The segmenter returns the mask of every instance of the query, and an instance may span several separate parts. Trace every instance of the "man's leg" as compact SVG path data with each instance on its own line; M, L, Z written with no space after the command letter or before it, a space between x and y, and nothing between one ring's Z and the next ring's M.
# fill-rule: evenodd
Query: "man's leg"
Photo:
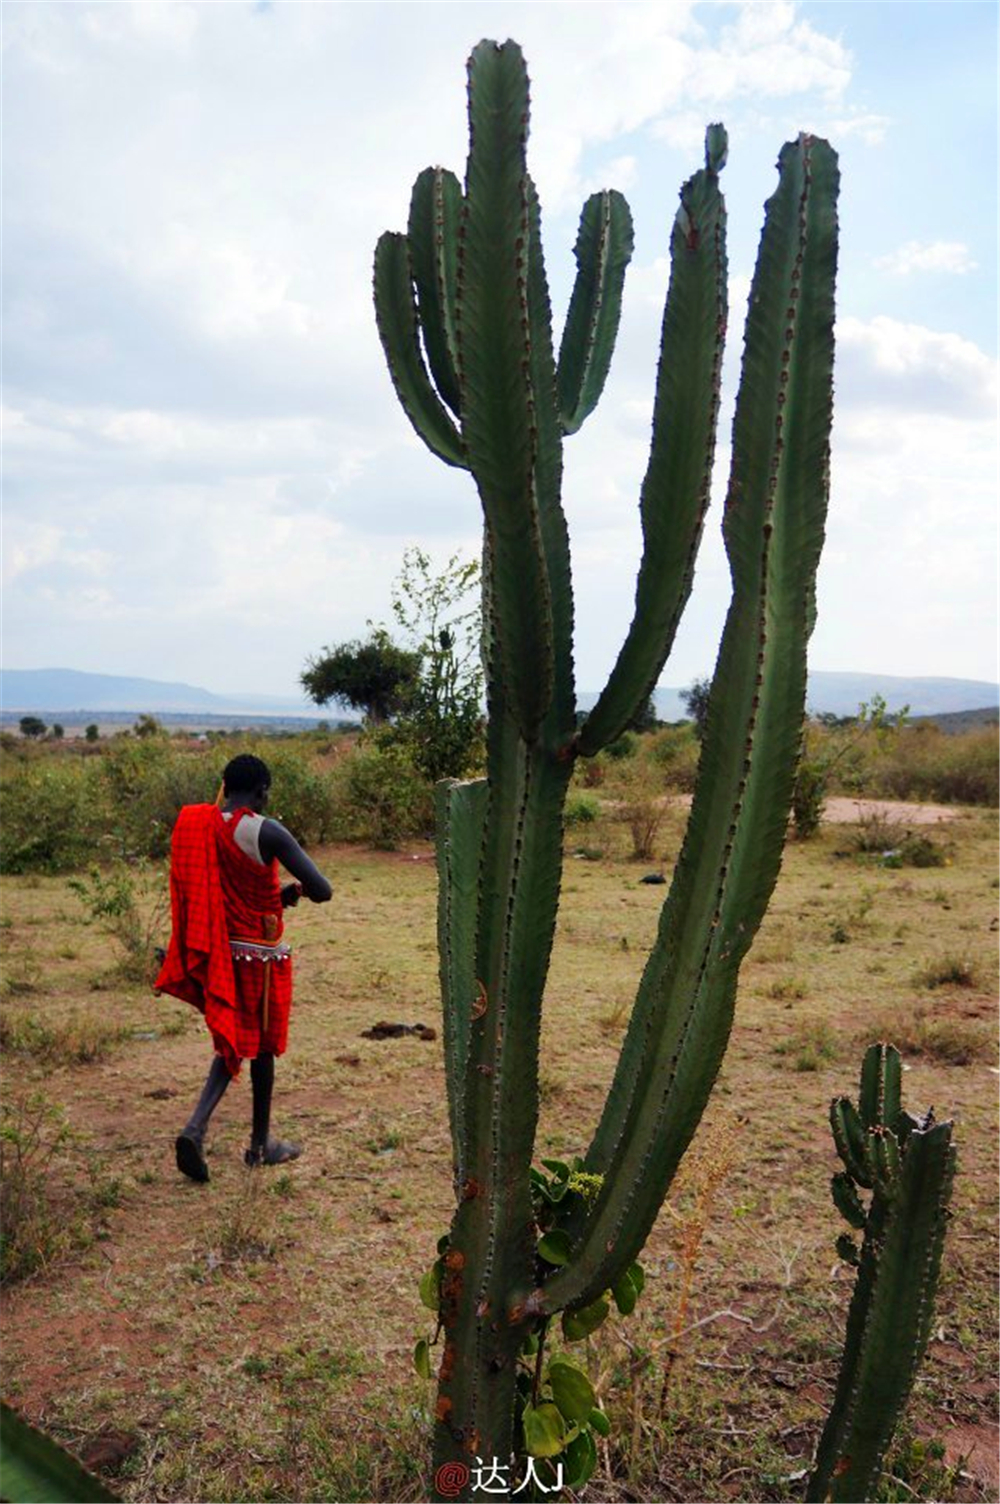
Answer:
M245 1155L245 1163L251 1167L262 1165L277 1165L297 1158L301 1153L301 1146L270 1137L270 1118L275 1066L273 1054L260 1054L250 1063L253 1103L251 1144Z
M209 1170L203 1154L204 1136L212 1113L228 1087L231 1077L221 1056L216 1054L198 1102L188 1122L175 1142L176 1160L179 1170L193 1180L206 1183L209 1179Z

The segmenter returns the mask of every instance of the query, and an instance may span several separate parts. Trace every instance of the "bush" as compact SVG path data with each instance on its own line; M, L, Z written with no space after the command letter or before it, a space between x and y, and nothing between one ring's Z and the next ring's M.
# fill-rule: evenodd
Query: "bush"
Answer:
M0 825L0 869L10 873L37 871L57 873L74 870L93 857L104 832L103 801L99 785L89 764L47 760L19 765L3 783L3 819Z
M809 839L816 834L820 826L825 809L828 781L827 770L818 762L804 759L799 766L793 791L792 810L796 835L801 840Z
M947 735L931 724L908 728L900 734L878 777L877 791L888 797L950 803L964 803L996 807L998 803L998 734L996 726L955 735Z
M686 723L680 726L664 728L646 739L648 760L662 773L666 787L679 792L692 793L696 783L700 751L700 744L691 725Z
M614 741L608 744L604 751L605 756L615 761L631 758L635 754L638 744L638 737L634 732L626 730Z
M565 823L569 826L594 823L600 815L600 803L593 795L585 793L569 794L565 808Z
M433 792L430 784L417 771L402 748L369 742L344 759L338 770L341 792L341 834L349 839L362 840L379 849L394 849L403 838L430 835L434 824Z
M21 1095L6 1099L0 1109L0 1183L4 1210L3 1227L0 1236L0 1282L5 1284L27 1276L46 1266L73 1245L73 1234L53 1202L51 1187L52 1164L71 1138L64 1114L39 1094Z
M162 882L151 884L143 871L119 862L107 873L93 866L87 878L71 879L69 886L81 900L90 919L100 924L116 943L118 949L117 972L125 981L151 985L158 970L156 948L168 927L167 897Z

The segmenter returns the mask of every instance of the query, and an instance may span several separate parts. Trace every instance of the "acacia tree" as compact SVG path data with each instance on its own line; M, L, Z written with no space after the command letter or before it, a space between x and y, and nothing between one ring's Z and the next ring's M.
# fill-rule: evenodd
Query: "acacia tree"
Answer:
M401 710L419 679L422 653L395 644L385 627L372 627L367 640L352 640L333 647L325 647L320 654L309 659L300 681L311 699L320 706L335 699L361 711L372 725L382 725Z

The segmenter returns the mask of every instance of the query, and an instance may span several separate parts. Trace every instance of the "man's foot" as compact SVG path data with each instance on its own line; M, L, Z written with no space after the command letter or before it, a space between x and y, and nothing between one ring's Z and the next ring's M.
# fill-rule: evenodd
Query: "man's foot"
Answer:
M244 1153L244 1163L249 1168L279 1165L298 1158L302 1152L302 1147L297 1144L269 1138L266 1146L252 1146Z
M179 1171L195 1181L201 1183L208 1182L210 1178L207 1163L204 1157L200 1138L185 1130L175 1140L176 1161Z

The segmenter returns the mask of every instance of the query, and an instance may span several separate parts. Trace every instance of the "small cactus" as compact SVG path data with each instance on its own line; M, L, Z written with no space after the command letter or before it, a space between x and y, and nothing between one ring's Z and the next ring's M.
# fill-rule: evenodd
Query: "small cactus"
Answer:
M832 1177L833 1202L852 1228L864 1234L860 1251L852 1235L842 1233L836 1244L838 1255L859 1270L848 1315L844 1355L834 1401L819 1444L815 1468L808 1484L807 1500L857 1504L874 1496L882 1463L929 1338L955 1164L951 1122L935 1123L932 1111L919 1120L901 1110L901 1057L893 1045L872 1044L863 1061L857 1110L846 1096L830 1104L834 1140L845 1169ZM862 1189L872 1192L866 1208L858 1191Z

